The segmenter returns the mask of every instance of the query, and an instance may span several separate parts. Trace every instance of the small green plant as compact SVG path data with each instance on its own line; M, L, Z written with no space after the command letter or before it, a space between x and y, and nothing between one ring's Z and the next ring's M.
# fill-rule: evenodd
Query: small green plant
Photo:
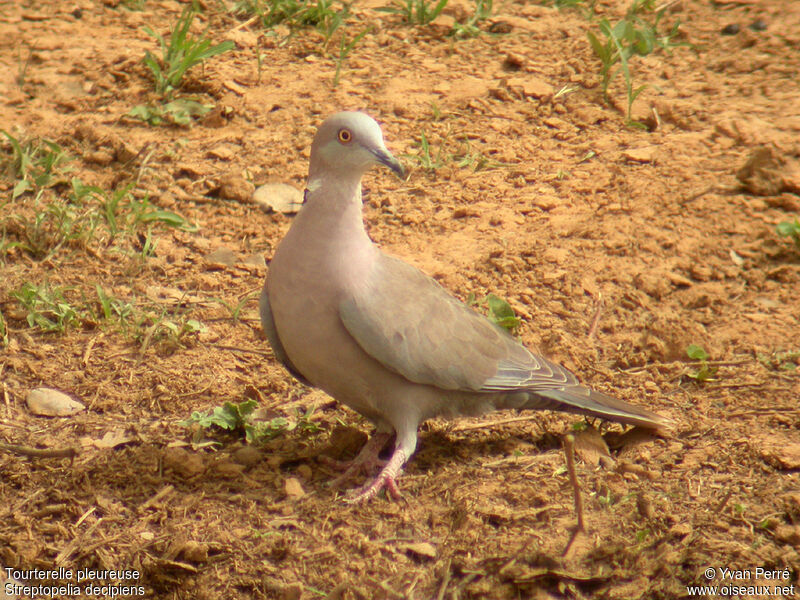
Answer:
M213 45L207 37L193 38L189 33L195 14L192 5L188 5L183 10L167 41L164 37L147 26L143 30L158 41L161 52L160 59L148 50L143 60L153 77L155 90L160 98L158 102L135 106L129 111L128 116L142 120L152 125L167 123L189 126L195 117L207 114L211 107L189 98L176 98L176 93L180 88L187 72L198 65L202 65L206 60L235 48L235 44L229 40Z
M0 344L3 348L7 347L9 342L8 331L7 325L3 314L0 308Z
M796 371L798 368L798 359L800 359L800 350L792 351L778 351L768 354L759 352L756 356L757 360L766 368L770 370L787 371Z
M481 34L481 30L477 25L491 16L493 9L493 0L475 0L475 10L465 23L456 23L453 28L451 35L457 39L470 37L474 37Z
M595 10L596 0L541 0L541 4L548 6L552 6L558 10L571 9L578 9L588 18L592 16Z
M412 25L426 25L434 21L441 13L447 4L448 0L439 0L434 2L434 0L393 0L391 5L377 9L377 11L401 15L405 23Z
M241 315L241 312L246 304L252 300L258 298L260 292L256 291L243 295L234 306L223 299L217 298L211 299L225 307L231 314L231 318L234 323L238 323Z
M135 309L133 304L124 301L113 297L106 292L99 284L95 284L95 288L101 313L100 316L106 321L111 321L116 320L125 328L128 322L135 314Z
M151 125L156 126L167 123L185 126L191 125L196 117L202 116L208 113L212 107L201 103L197 101L184 98L179 98L163 104L155 104L137 105L128 112L128 116L141 120Z
M196 424L205 429L215 427L232 432L240 431L245 432L250 422L251 415L259 404L254 400L248 400L238 404L227 402L221 406L215 407L212 411L208 412L195 411L189 418L178 423L183 426L189 426Z
M26 142L22 142L1 128L0 132L6 137L11 145L13 154L12 159L8 163L8 170L10 174L16 181L13 187L12 196L12 201L28 191L36 191L65 182L65 175L70 169L64 165L71 160L69 156L57 143L44 139L34 139Z
M668 34L659 37L657 30L666 8L657 12L653 23L647 22L641 15L644 11L653 10L654 0L634 0L624 18L612 26L608 19L602 18L598 23L598 27L605 39L604 43L591 31L587 32L587 36L594 52L601 61L602 65L600 73L604 99L608 102L608 88L616 73L622 72L625 83L627 102L626 120L628 124L643 127L641 123L634 121L631 116L632 106L636 99L647 86L643 85L634 88L629 62L634 55L646 56L658 48L667 49L676 45L672 41L678 32L680 21L676 22Z
M195 16L192 6L188 5L184 9L170 35L169 44L162 36L149 27L145 27L144 31L159 42L161 53L160 62L151 52L147 51L143 60L153 76L156 92L167 99L171 98L174 92L181 86L183 78L187 71L212 57L233 49L236 45L230 40L212 46L211 41L207 38L203 37L196 39L189 36L189 31Z
M67 328L80 324L86 316L80 308L76 308L66 299L64 294L72 288L54 287L46 282L40 286L27 282L18 290L12 293L18 300L27 313L26 319L29 326L47 332L63 333Z
M336 18L337 12L332 9L333 0L241 0L234 5L233 12L240 14L260 16L263 26L269 28L282 23L294 30L310 26L318 27L321 31L335 29L331 24ZM347 6L343 8L346 15Z
M636 531L636 541L640 544L646 541L652 534L651 529L644 529Z
M788 221L779 223L775 228L780 236L790 238L794 243L796 247L800 250L800 220L795 218L794 222Z
M296 420L291 420L284 417L277 417L264 421L258 421L253 417L258 404L255 400L247 400L238 404L227 402L211 411L202 412L196 411L187 419L179 423L187 427L197 424L201 430L215 427L226 431L244 433L247 443L255 443L267 440L286 432L290 432L296 429L309 432L316 432L320 428L310 420L314 410L308 409L305 413L298 412Z
M471 306L479 306L484 307L487 311L487 317L495 324L507 330L510 334L515 334L521 324L521 320L516 315L513 309L507 301L491 293L480 300L476 298L475 294L471 292L468 296L466 303Z
M451 157L455 162L456 166L460 168L470 168L475 172L487 169L503 166L506 164L487 157L479 151L473 150L468 137L464 136L462 143L462 149Z
M431 172L443 167L445 163L443 159L443 148L441 145L438 152L434 158L431 152L431 148L426 135L424 131L420 131L419 151L415 154L404 154L403 157L411 160L415 160L427 171Z
M708 364L709 355L701 346L694 344L690 344L687 348L687 356L696 361L700 361L700 369L689 371L688 376L694 379L699 383L714 381L714 376L716 375L718 368Z
M336 61L336 69L333 83L333 87L337 86L340 80L341 70L346 59L358 42L371 31L371 26L363 30L359 33L350 41L346 42L344 34L340 37L339 55Z
M516 333L522 321L516 316L514 311L507 301L492 294L488 294L485 299L486 304L489 312L489 319L499 326L513 334Z

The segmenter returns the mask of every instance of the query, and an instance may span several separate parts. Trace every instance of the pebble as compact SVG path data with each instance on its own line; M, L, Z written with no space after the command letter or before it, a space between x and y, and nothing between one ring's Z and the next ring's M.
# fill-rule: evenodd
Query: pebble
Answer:
M30 411L34 414L42 416L69 416L85 410L85 405L73 399L66 394L57 390L42 387L31 390L26 397L26 402Z
M289 184L281 183L267 183L257 188L252 196L252 201L268 211L279 212L285 214L293 214L299 211L304 201L304 193Z
M740 26L736 23L732 23L725 26L720 32L724 35L734 35L740 32Z

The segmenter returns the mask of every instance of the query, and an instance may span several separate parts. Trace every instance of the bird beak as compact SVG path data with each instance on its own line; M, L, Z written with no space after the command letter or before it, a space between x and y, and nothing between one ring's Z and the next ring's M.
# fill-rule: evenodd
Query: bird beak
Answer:
M402 165L394 156L384 149L377 149L372 151L378 162L386 166L396 173L401 179L405 179L405 172Z

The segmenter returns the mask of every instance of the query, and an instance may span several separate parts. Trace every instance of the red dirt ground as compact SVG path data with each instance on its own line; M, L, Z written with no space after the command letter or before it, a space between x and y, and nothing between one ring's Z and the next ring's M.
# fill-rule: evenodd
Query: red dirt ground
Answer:
M312 27L283 42L252 20L234 15L221 3L205 2L192 31L237 46L190 72L183 90L217 107L192 127L150 126L124 115L154 97L152 80L141 58L158 47L143 26L166 32L182 11L179 3L57 2L0 4L0 127L19 140L52 139L72 155L68 176L110 191L132 183L134 195L199 225L196 232L155 227L155 254L142 259L145 230L112 239L105 227L55 248L56 231L45 230L43 256L18 246L47 203L63 204L70 188L62 183L10 200L15 178L11 145L0 139L0 308L9 332L0 349L0 567L137 570L132 597L175 599L262 598L512 599L521 598L684 598L694 584L794 585L766 596L744 593L730 597L793 597L800 570L800 377L800 252L774 226L800 215L800 4L773 0L668 3L664 23L681 22L679 41L692 44L630 60L635 85L648 84L632 109L648 129L625 126L623 79L614 79L605 105L587 32L598 28L584 13L520 1L498 2L483 30L505 31L457 41L447 35L450 23L471 13L471 3L452 3L434 25L414 28L376 9L382 2L355 3L343 30L350 39L368 23L373 30L354 47L334 88L335 62ZM590 385L675 419L674 436L656 439L614 426L578 432L577 466L587 528L567 547L576 519L560 438L581 420L558 414L507 414L423 424L418 450L399 483L406 501L377 500L350 507L326 483L334 474L318 455L346 456L358 449L370 425L323 394L299 385L276 363L260 330L255 299L274 249L292 217L267 213L249 201L253 183L287 182L302 190L311 139L322 118L340 109L364 109L382 123L388 147L413 169L406 182L378 169L366 177L365 217L372 238L387 251L414 263L462 298L491 292L507 299L523 320L521 339L576 371ZM85 314L63 332L46 333L30 325L16 293L26 283L66 287L66 301L99 311L95 285L148 316L127 328ZM194 412L248 399L259 401L262 415L295 421L308 409L317 430L299 427L251 447L238 435L194 431L221 443L215 448L193 446L193 432L178 424ZM24 400L39 385L62 390L88 407L72 417L36 417ZM697 383L687 345L702 345L717 371L714 381ZM416 161L423 131L442 166L429 172ZM18 447L78 450L74 458L21 456ZM595 12L616 22L628 4L600 1ZM181 326L192 318L205 330L171 335L164 321ZM754 156L765 157L750 174L735 175ZM720 569L740 570L750 580L735 581ZM123 586L115 577L82 582ZM237 260L220 260L219 248L232 250ZM780 579L767 580L759 569L778 570ZM109 589L79 597L111 597Z

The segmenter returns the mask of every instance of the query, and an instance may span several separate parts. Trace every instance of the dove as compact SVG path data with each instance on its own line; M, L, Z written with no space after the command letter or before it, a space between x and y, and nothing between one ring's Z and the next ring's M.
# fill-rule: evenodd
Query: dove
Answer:
M500 409L549 409L659 430L669 427L669 419L581 385L573 372L527 349L505 331L455 298L432 278L416 268L381 251L367 235L362 217L361 177L373 166L384 165L403 178L403 166L386 148L379 123L363 112L341 112L328 117L320 126L312 142L305 200L289 229L274 251L260 300L261 325L277 359L299 381L318 388L373 422L377 429L338 481L364 469L378 473L348 498L352 502L367 501L383 489L394 498L401 497L396 481L417 446L417 429L422 421L438 416L478 415ZM379 457L392 438L394 442L387 461Z

